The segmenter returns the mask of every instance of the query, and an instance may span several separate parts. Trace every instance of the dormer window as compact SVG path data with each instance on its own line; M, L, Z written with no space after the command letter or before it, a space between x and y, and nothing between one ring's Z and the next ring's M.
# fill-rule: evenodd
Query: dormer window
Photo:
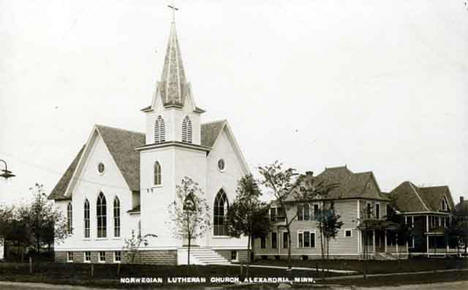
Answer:
M156 143L160 143L165 142L165 124L164 120L161 115L156 119L154 129L154 142Z
M448 211L448 204L445 196L444 196L441 201L441 210L444 211Z
M192 123L189 117L187 116L186 116L183 121L182 124L182 142L187 143L192 143Z

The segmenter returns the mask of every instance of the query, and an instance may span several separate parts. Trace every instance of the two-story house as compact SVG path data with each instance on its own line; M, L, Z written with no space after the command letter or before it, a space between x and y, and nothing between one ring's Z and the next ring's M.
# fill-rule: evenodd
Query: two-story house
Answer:
M387 253L395 252L398 247L393 242L389 240L387 231L382 228L362 228L363 221L367 219L384 222L387 214L387 207L390 202L388 195L382 193L372 172L354 173L346 167L326 168L322 173L315 177L319 183L336 185L327 196L308 200L289 199L283 209L277 202L273 202L270 211L270 215L275 227L268 236L255 242L255 252L256 258L264 258L277 259L286 258L288 253L288 236L285 226L285 215L294 219L291 225L291 247L292 257L296 259L312 259L321 257L320 231L315 216L320 209L332 203L336 213L341 216L340 220L343 224L335 239L331 239L329 245L329 254L331 258L354 259L360 259L366 251L370 258L385 258ZM407 252L402 247L401 252Z
M405 181L394 189L390 193L394 202L394 206L397 210L404 218L405 223L412 227L412 238L409 243L409 253L412 255L445 255L454 249L450 249L446 234L446 230L450 225L454 208L454 203L448 186L419 187L408 181Z

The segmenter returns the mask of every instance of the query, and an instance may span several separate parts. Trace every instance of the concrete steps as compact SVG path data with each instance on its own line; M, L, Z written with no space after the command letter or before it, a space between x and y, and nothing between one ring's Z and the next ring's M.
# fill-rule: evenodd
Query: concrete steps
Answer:
M223 257L210 248L203 248L195 247L190 249L190 263L200 265L221 265L232 264L228 260ZM178 263L179 265L183 264L187 264L187 254L188 248L178 249Z

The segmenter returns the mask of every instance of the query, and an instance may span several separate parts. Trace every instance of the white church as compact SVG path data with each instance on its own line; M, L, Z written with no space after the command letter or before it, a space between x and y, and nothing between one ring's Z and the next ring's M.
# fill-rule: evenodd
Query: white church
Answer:
M185 74L177 37L175 25L173 20L162 73L150 105L141 110L146 116L146 133L140 133L95 124L87 141L58 182L49 196L66 217L70 236L63 241L55 244L55 258L57 262L82 263L127 263L124 246L125 240L134 235L156 234L158 236L148 238L148 244L140 246L138 253L140 263L159 264L187 264L187 250L183 241L174 237L172 228L168 224L169 218L168 205L176 199L176 187L185 176L189 177L199 184L210 206L211 228L204 236L192 242L191 264L212 264L235 262L246 259L246 238L231 238L226 234L225 216L229 203L234 201L238 179L249 173L249 168L226 120L202 123L201 116L205 111L197 107Z

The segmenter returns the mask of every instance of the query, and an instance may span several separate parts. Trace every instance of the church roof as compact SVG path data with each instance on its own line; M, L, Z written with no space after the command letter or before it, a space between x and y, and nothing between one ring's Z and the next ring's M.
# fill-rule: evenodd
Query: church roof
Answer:
M134 149L145 145L145 134L143 133L130 131L122 129L109 127L100 125L96 125L97 129L115 161L131 191L140 191L140 172L139 168L140 162L140 153ZM65 192L71 180L80 159L86 146L83 146L49 195L48 199L61 200L66 200L70 197L65 196ZM208 147L212 147L224 127L226 120L201 124L201 145Z
M449 190L448 186L418 187L409 181L405 181L390 192L395 202L395 205L397 209L403 212L415 212L436 211L440 211L441 200L445 195L450 209L454 209L454 203Z

